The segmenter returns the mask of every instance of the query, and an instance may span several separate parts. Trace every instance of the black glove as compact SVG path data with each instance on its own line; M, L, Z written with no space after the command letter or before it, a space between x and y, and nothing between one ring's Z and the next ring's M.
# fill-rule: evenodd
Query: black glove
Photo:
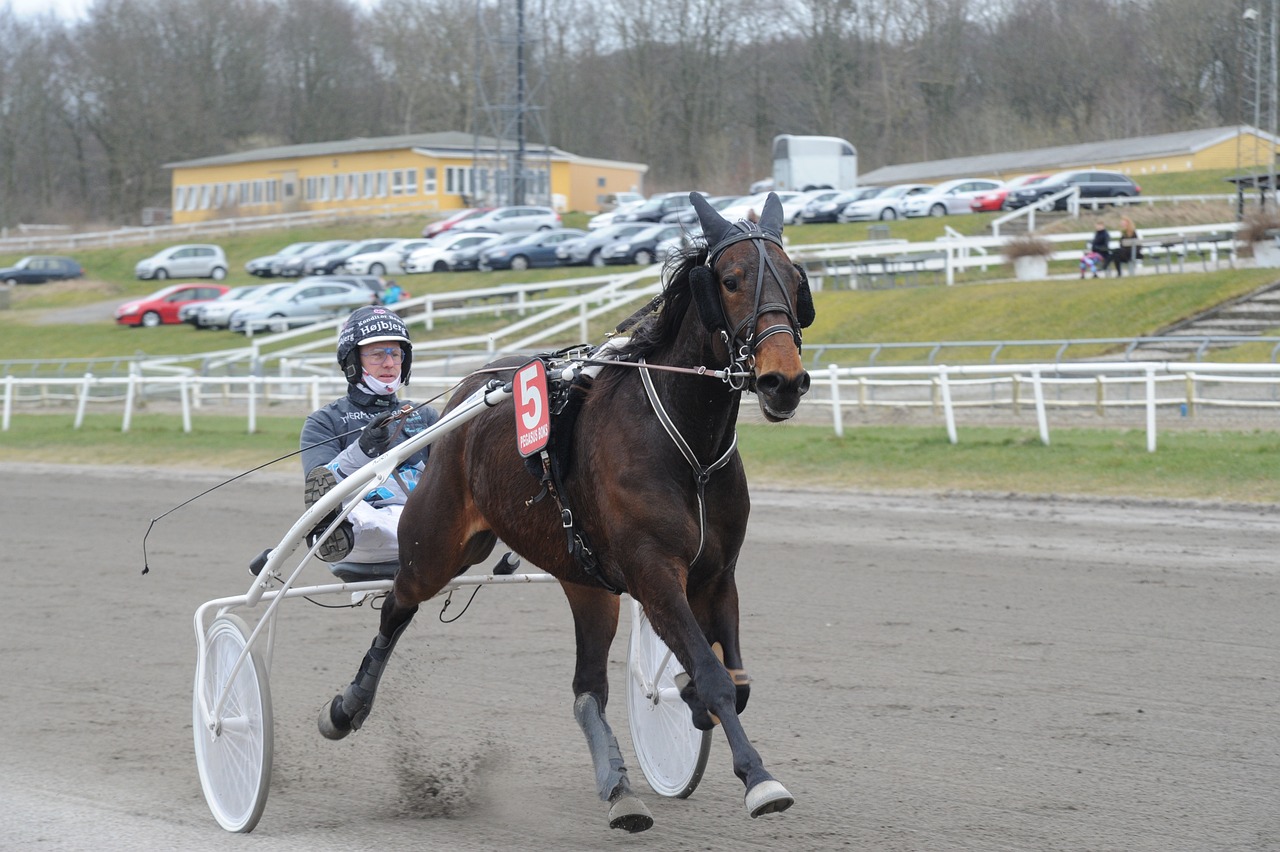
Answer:
M391 443L391 435L390 420L398 412L388 411L378 415L363 428L358 441L359 447L364 454L372 458L381 455L387 451Z

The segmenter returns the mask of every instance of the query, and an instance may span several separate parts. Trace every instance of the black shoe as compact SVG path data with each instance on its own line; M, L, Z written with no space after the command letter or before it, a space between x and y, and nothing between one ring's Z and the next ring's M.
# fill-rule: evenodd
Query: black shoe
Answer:
M342 561L351 553L354 545L354 533L352 523L345 518L320 546L316 554L322 560L330 563ZM321 466L313 469L306 475L304 496L306 507L311 507L337 485L337 479L334 473L326 467ZM319 537L338 515L339 511L335 509L313 527L306 539L309 546L313 546Z

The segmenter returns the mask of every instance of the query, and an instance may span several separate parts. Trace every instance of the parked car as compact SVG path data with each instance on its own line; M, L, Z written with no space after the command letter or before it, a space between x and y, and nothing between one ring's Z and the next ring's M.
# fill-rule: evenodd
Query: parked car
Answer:
M758 217L771 191L770 191L744 197L737 202L724 208L720 212L723 217L730 222L747 219L753 211ZM785 222L785 205L801 197L804 193L798 191L784 190L776 192L780 201L784 204L784 224ZM792 213L798 213L799 209L793 204Z
M272 277L276 274L273 270L273 266L286 259L302 253L315 244L315 242L297 242L289 245L274 254L264 256L252 259L245 264L246 271L258 277Z
M245 288L237 288L219 298L209 302L197 303L182 309L183 313L190 310L194 313L194 324L200 329L229 329L231 316L234 312L251 304L274 296L294 285L288 282L258 285ZM232 297L238 291L242 291L238 297Z
M480 260L482 252L497 246L518 242L531 236L527 233L515 232L514 233L493 235L493 239L449 250L448 262L450 271L471 271L481 269Z
M455 261L455 253L469 248L480 247L500 237L498 233L490 232L477 233L466 231L460 231L455 228L432 240L430 244L415 250L403 262L404 271L411 274L450 271Z
M700 224L684 225L680 233L662 240L657 243L655 254L655 262L664 263L674 254L681 252L689 248L694 244L699 242L705 244L705 240Z
M1074 186L1078 187L1081 199L1135 197L1141 193L1141 187L1120 172L1093 170L1070 170L1056 173L1038 183L1012 190L1004 202L1011 209L1018 209L1032 203L1040 203L1042 199ZM1067 206L1066 197L1053 202L1053 209L1065 210ZM1047 204L1042 204L1041 209L1045 209Z
M395 240L383 248L379 249L359 252L343 262L342 271L350 274L380 276L388 273L401 274L404 270L402 264L404 258L417 249L430 244L430 240L417 238Z
M557 250L557 257L563 265L578 265L587 264L598 267L606 265L602 253L603 248L615 240L624 239L641 231L654 223L642 222L622 222L590 232L586 237L563 242Z
M272 268L273 275L283 277L298 277L305 274L305 264L311 259L339 251L351 245L353 241L340 239L318 242L301 252L273 263Z
M301 279L267 298L249 303L231 314L229 326L232 331L250 334L263 331L282 332L291 328L309 324L374 303L377 297L370 288L357 277L314 276Z
M135 276L140 279L164 280L175 277L211 278L218 281L226 277L228 266L224 251L220 246L203 244L174 245L138 262L135 267Z
M561 226L561 216L551 208L538 206L508 206L493 209L485 212L480 215L462 220L451 228L452 232L467 231L486 231L499 233L528 232L557 228Z
M168 286L145 297L123 303L115 310L115 320L119 325L154 327L167 323L177 323L179 310L190 302L214 300L219 297L229 289L224 285L216 284L183 283Z
M177 315L177 321L199 327L198 320L198 313L207 306L221 303L228 304L238 302L267 285L247 285L229 289L217 298L210 301L193 301L182 305L179 309Z
M640 200L618 205L614 209L597 214L588 220L587 226L588 230L595 230L613 224L618 221L621 215L640 206L645 201L643 198Z
M971 201L971 210L976 213L981 212L997 212L1005 209L1005 203L1009 192L1014 189L1035 184L1041 182L1047 178L1048 174L1032 174L1016 177L1011 179L995 189L980 193Z
M664 223L677 223L689 225L698 223L698 217L695 208L690 204L677 210L664 215L660 221ZM721 211L726 208L741 201L745 196L727 195L729 196L708 196L706 200L714 210Z
M903 217L901 206L905 199L933 188L930 184L906 183L891 186L871 197L847 203L838 215L838 221L842 223L870 220L893 220Z
M835 199L849 191L829 189L819 189L801 193L798 197L783 202L784 223L788 225L803 224L809 221L804 218L804 213L810 206L824 203Z
M842 209L851 202L871 198L885 190L884 186L869 186L845 191L836 191L829 197L809 201L802 210L798 221L802 223L835 223ZM821 191L824 195L832 191Z
M659 223L650 225L629 235L608 242L600 250L602 260L608 264L624 264L647 265L654 263L657 257L657 247L660 242L684 234L684 229L680 224Z
M512 242L505 241L498 245L489 244L480 248L479 265L482 269L501 269L524 270L529 268L558 266L560 262L556 255L557 248L565 241L586 236L587 232L576 229L556 229L548 231L539 231Z
M343 248L306 260L303 265L304 272L309 276L324 275L330 275L340 271L345 271L346 262L357 255L367 252L374 252L381 251L397 240L390 238L373 238L354 242Z
M680 191L660 194L652 196L642 204L617 214L614 219L614 223L627 222L647 222L656 223L661 221L668 214L692 207L688 191Z
M450 215L438 220L428 223L423 229L421 234L422 238L432 238L452 228L460 222L484 214L493 208L481 207L479 208L466 208L456 211Z
M984 178L963 178L945 181L924 192L912 194L903 200L902 211L907 217L940 216L972 213L971 202L979 193L996 189L1001 185L1000 181Z
M50 281L80 278L83 274L83 270L79 264L70 258L57 256L29 256L22 258L11 267L0 269L0 281L7 285L46 283Z

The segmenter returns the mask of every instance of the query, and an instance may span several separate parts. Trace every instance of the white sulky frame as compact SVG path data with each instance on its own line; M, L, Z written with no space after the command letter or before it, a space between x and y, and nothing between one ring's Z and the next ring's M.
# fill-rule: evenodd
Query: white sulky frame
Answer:
M328 529L333 530L357 502L343 503L387 481L401 461L491 407L512 397L512 385L495 383L475 393L431 427L389 451L337 485L301 515L270 554L267 562L245 594L211 600L198 607L194 616L197 656L193 696L194 749L203 792L214 818L226 831L252 832L265 810L272 764L273 726L269 679L278 608L284 600L300 596L351 595L353 602L387 594L393 585L390 579L293 587L319 545L311 547L287 576L281 570L314 526L332 510L340 511ZM703 773L710 748L710 732L694 729L690 712L679 696L679 686L687 677L671 653L653 631L638 602L630 600L631 627L626 688L629 720L638 761L651 787L662 796L686 797L694 791ZM552 575L541 573L462 575L450 582L440 593L471 586L559 582ZM235 610L249 610L265 602L265 608L252 627Z

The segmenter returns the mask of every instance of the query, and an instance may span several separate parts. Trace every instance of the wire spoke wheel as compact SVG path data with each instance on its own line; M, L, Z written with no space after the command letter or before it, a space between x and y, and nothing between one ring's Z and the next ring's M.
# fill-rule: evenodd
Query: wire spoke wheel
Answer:
M256 647L252 648L234 678L229 677L246 644L250 631L244 621L235 615L222 615L213 621L206 633L207 645L203 676L196 681L193 702L194 747L202 789L213 816L225 830L243 833L253 831L265 808L271 771L273 744L273 725L267 670ZM200 699L202 691L208 706L216 707L224 690L225 697L216 732L205 728Z
M662 796L686 798L696 789L705 769L711 745L711 731L701 731L694 727L690 710L680 696L676 678L684 675L682 667L656 633L638 603L633 602L626 688L629 724L638 762L651 788Z

